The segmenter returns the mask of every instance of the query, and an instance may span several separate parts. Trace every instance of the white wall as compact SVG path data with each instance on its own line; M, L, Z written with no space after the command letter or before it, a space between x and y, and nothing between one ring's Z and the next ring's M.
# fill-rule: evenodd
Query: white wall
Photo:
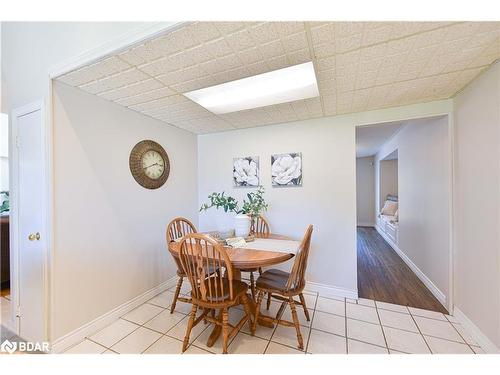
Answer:
M47 96L49 87L48 80L49 71L59 64L109 42L127 33L154 24L143 22L2 22L1 42L2 91L1 106L2 112L9 113L13 109Z
M374 167L374 157L364 157L362 158L356 158L356 197L357 219L357 226L375 226L375 190Z
M9 153L8 130L8 117L6 114L0 113L0 191L5 191L9 190L9 164L8 157Z
M398 159L392 159L390 160L383 160L379 161L379 189L379 193L377 209L377 215L381 210L385 202L387 195L398 195Z
M175 266L165 246L165 226L175 216L185 216L197 223L197 136L60 83L54 83L54 235L54 294L52 338L56 339L137 296L175 275ZM152 139L161 144L169 155L171 166L170 177L164 186L156 190L145 189L136 183L129 170L129 154L134 145L144 139Z
M210 192L223 190L239 199L244 198L249 189L232 187L232 163L233 157L256 155L260 157L260 173L261 183L266 189L265 196L270 205L267 215L270 222L272 232L289 235L297 238L303 235L308 224L314 224L312 244L307 275L307 281L343 288L352 292L357 290L356 266L356 246L355 133L354 123L349 121L336 121L330 118L297 122L200 136L198 144L198 157L199 197L200 205ZM301 152L303 160L303 186L290 188L271 188L270 163L271 153ZM200 226L202 230L215 229L217 222L215 210L200 214Z
M457 307L500 349L500 178L500 62L496 64L470 84L455 100L455 203L456 209L454 239L455 237L456 267L455 277L456 289L455 298Z
M449 200L450 192L449 167L450 163L448 129L448 121L447 116L435 119L409 121L389 142L387 142L375 157L375 183L378 187L380 172L379 165L381 160L397 149L398 153L399 237L398 246L406 255L438 289L444 296L448 297L450 289L449 226Z

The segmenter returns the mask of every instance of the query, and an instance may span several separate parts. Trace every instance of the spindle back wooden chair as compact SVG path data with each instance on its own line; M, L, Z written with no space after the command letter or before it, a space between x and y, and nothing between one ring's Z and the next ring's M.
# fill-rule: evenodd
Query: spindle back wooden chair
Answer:
M193 233L197 233L196 227L187 218L177 217L172 220L167 226L166 235L167 247L173 242L177 241L187 234ZM184 277L187 275L184 272L179 258L173 255L172 255L176 264L177 268L177 274L179 278L177 284L170 310L171 313L173 313L175 309L177 301L185 302L190 304L190 299L182 297L179 297L180 291L182 287Z
M277 299L283 301L275 317L260 316L262 320L268 321L286 326L295 326L299 348L303 350L303 339L300 330L300 325L296 310L296 304L302 305L308 322L310 319L305 300L302 292L305 286L305 274L309 253L313 226L309 225L297 252L295 258L291 271L287 272L276 269L267 270L256 280L256 288L258 291L256 309L256 313L251 333L255 333L257 319L259 319L260 308L265 292ZM281 317L287 305L290 305L293 322L282 320ZM295 295L300 297L300 302L294 300Z
M184 236L180 244L180 259L184 272L191 284L191 298L192 308L182 349L183 353L188 347L190 334L193 327L203 320L222 326L223 340L223 353L227 353L228 343L248 320L250 329L252 329L251 310L247 295L248 285L239 280L235 280L233 267L225 249L214 239L207 235L193 233ZM228 307L243 303L246 315L234 326L228 323ZM217 318L206 315L211 311L219 308L220 313ZM224 277L222 272L206 273L211 269L225 270ZM197 309L203 309L202 314L196 319Z
M268 221L261 215L260 215L253 219L252 220L251 233L258 236L263 237L267 237L270 233L270 227ZM242 269L241 272L249 272L250 283L250 287L253 299L255 300L256 296L255 283L254 272L259 271L259 275L262 274L262 268L253 268L251 269Z

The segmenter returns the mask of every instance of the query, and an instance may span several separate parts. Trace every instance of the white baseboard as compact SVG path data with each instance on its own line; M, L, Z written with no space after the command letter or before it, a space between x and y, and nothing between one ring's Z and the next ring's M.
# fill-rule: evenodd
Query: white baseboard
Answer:
M306 282L305 291L315 292L319 293L320 296L325 297L340 297L354 299L358 299L358 289L348 289L340 287L312 282Z
M375 227L376 225L375 223L371 222L358 222L357 225L359 227Z
M454 315L459 321L466 330L485 352L489 354L500 354L500 349L470 320L459 308L455 306L454 309Z
M85 338L97 332L112 323L117 319L162 292L175 285L177 281L177 276L174 276L161 284L130 300L90 322L54 341L51 347L51 353L60 353L83 340Z
M448 306L446 296L418 267L383 231L382 231L378 225L374 227L377 231L384 239L395 251L400 257L412 270L438 300L442 305L446 307Z

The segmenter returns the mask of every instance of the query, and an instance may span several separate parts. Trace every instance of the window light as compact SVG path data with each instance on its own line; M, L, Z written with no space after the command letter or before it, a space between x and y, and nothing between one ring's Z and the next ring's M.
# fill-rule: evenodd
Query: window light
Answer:
M315 97L319 95L313 62L304 63L225 83L184 93L185 96L215 114L221 114L277 104Z

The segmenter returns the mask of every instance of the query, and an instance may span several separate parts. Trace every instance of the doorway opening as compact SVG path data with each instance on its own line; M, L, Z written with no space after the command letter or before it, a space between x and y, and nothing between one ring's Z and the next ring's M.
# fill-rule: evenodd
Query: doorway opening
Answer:
M9 214L10 210L9 189L9 132L8 115L0 112L0 324L11 320L11 277L10 254L10 225Z
M356 129L357 227L358 297L446 313L451 289L450 280L450 202L449 195L451 194L449 141L447 116L360 126Z

